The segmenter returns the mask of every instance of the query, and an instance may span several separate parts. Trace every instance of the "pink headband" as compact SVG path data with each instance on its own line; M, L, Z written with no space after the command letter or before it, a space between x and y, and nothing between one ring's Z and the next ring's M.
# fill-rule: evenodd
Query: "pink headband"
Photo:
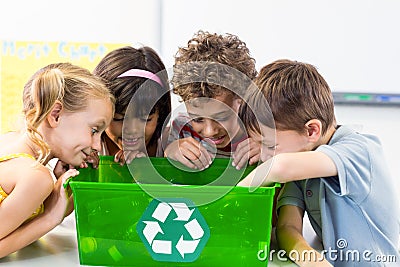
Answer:
M159 77L153 73L145 70L139 69L131 69L119 75L117 78L124 77L140 77L150 79L156 82L163 87L163 85Z

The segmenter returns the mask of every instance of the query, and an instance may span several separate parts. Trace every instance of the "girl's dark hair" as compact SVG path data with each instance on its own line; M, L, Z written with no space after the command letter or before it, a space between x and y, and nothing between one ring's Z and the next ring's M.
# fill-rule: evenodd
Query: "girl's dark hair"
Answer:
M152 114L158 111L159 116L156 129L149 143L154 144L161 135L163 124L169 117L171 110L171 100L168 76L164 64L159 56L152 48L148 47L135 48L127 46L109 52L100 62L94 70L94 74L102 78L111 92L114 96L116 100L115 109L115 113L121 114L125 114L133 96L135 95L135 102L130 105L129 112L135 113L128 115L136 117L141 117ZM162 82L163 86L147 78L133 76L117 77L130 69L138 69L148 71L157 75ZM133 111L131 107L133 104Z

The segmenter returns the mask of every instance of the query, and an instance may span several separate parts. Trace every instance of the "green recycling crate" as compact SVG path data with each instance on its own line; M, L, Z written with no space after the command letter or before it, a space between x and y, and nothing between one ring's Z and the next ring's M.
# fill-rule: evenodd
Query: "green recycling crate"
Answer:
M97 170L90 168L80 170L80 174L69 182L73 192L80 263L84 265L119 266L267 266L271 228L273 200L276 186L259 188L250 193L248 188L230 186L227 178L236 181L248 174L254 167L249 167L240 172L232 167L229 159L215 159L208 169L197 172L182 169L179 163L172 164L165 158L136 158L128 167L114 163L112 157L102 156ZM159 177L164 177L164 182L160 181Z

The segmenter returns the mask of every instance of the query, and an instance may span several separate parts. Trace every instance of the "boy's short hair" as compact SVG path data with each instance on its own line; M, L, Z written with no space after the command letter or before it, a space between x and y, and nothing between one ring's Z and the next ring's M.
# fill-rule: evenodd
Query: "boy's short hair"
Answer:
M274 62L263 67L255 80L255 84L258 88L251 87L239 112L239 116L248 130L252 130L256 132L260 132L258 122L271 128L271 112L277 130L293 130L300 133L304 132L304 127L307 122L312 119L317 119L321 121L322 125L322 134L325 134L329 127L336 124L334 112L334 105L332 93L325 79L320 75L315 67L309 64L300 62L282 59ZM255 115L255 111L257 115L257 121ZM264 105L268 103L269 106Z
M213 98L227 92L233 93L238 88L247 88L249 81L254 79L257 74L255 66L255 61L250 55L249 50L244 42L241 41L237 36L230 34L223 35L213 34L207 32L199 31L192 39L188 41L187 47L180 47L175 57L174 73L171 82L173 86L173 92L178 95L185 101L199 97ZM237 84L244 83L243 79L232 77L232 69L235 69L248 77L247 84Z

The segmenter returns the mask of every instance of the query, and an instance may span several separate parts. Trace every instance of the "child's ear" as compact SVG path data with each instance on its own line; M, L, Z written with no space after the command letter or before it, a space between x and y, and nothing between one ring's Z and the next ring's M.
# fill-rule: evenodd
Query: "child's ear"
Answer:
M49 124L52 128L58 127L60 115L63 109L63 106L61 102L57 101L56 101L51 110L48 116L47 115L47 120Z
M311 119L313 120L309 120L305 125L305 126L307 133L308 138L310 142L318 142L321 136L322 132L322 124L320 120L316 119Z

